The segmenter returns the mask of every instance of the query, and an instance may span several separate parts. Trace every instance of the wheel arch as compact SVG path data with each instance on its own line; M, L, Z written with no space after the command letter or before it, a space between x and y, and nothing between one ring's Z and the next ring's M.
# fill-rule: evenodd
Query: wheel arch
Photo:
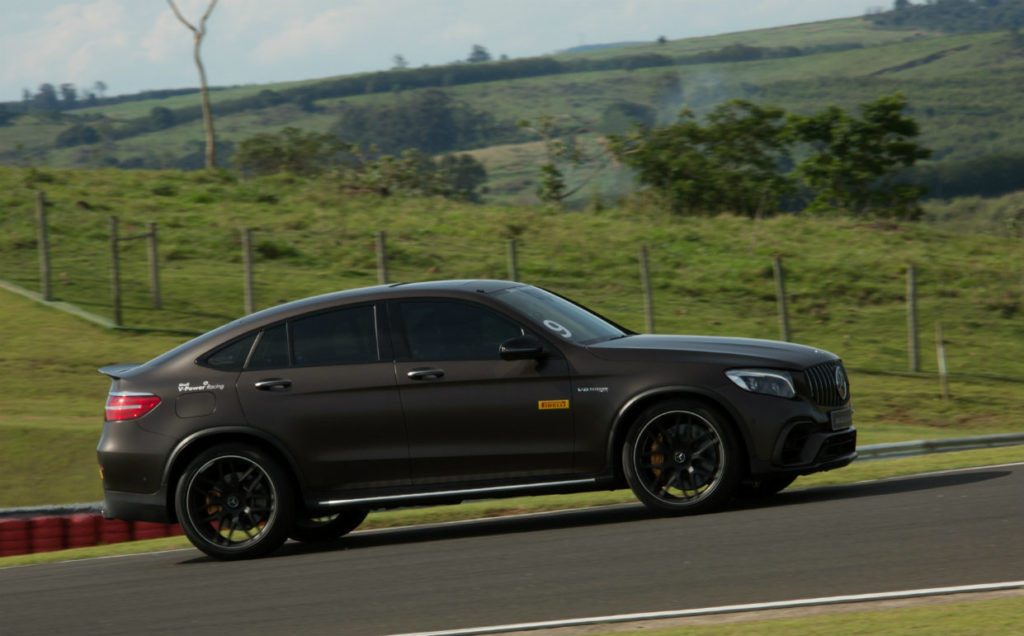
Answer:
M178 481L190 462L205 450L219 444L231 443L251 445L265 451L281 464L290 477L297 497L296 505L304 505L302 494L305 490L301 472L295 459L279 440L264 431L241 426L228 426L196 432L180 441L169 456L164 469L164 490L166 494L165 505L171 522L178 521L175 506L175 493Z
M744 427L739 424L743 419L731 404L716 394L700 387L688 386L666 386L646 390L630 398L618 411L613 422L607 453L607 459L613 469L616 481L625 483L625 477L620 459L623 446L632 423L639 414L656 403L675 398L693 399L724 416L725 423L731 427L739 443L744 476L750 471L750 441Z

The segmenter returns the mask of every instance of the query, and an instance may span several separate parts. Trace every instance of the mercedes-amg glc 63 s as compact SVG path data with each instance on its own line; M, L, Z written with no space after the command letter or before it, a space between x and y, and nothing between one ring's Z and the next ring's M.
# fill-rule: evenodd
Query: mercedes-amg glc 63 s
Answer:
M661 514L695 513L717 509L735 496L775 494L799 475L845 466L856 457L849 386L843 363L833 354L808 346L754 339L636 334L555 293L513 282L478 280L386 285L322 295L263 310L213 330L146 363L107 366L100 370L112 379L98 451L108 518L179 522L197 548L219 559L253 557L274 550L290 537L302 541L333 540L358 526L369 510L525 494L557 493L630 487L640 501Z

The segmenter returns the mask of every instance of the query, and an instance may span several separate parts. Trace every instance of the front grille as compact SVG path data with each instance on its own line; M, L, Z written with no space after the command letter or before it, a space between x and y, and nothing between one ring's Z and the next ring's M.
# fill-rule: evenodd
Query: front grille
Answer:
M840 361L831 361L808 368L804 372L804 376L807 383L811 399L818 405L828 407L843 406L849 399L849 383L844 367Z

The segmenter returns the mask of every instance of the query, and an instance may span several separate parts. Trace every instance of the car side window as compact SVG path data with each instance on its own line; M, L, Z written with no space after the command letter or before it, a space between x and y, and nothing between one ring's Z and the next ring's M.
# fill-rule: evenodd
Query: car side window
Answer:
M263 330L247 366L246 369L271 369L288 367L290 362L288 347L287 331L285 323Z
M315 366L353 364L377 362L379 358L374 309L371 305L334 310L291 321L293 360L293 366Z
M224 371L240 371L244 365L257 335L257 331L222 347L209 354L199 362L205 366Z
M404 333L412 360L484 360L499 359L499 345L509 339L523 335L523 329L510 319L484 307L464 303L441 301L408 301L399 303L404 327Z

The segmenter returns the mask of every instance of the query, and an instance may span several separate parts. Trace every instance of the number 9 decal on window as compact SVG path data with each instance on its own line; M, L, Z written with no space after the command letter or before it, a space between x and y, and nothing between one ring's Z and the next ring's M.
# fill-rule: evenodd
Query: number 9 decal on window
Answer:
M553 320L547 319L549 320L544 320L543 324L548 328L563 338L567 339L572 337L572 333L566 328Z

